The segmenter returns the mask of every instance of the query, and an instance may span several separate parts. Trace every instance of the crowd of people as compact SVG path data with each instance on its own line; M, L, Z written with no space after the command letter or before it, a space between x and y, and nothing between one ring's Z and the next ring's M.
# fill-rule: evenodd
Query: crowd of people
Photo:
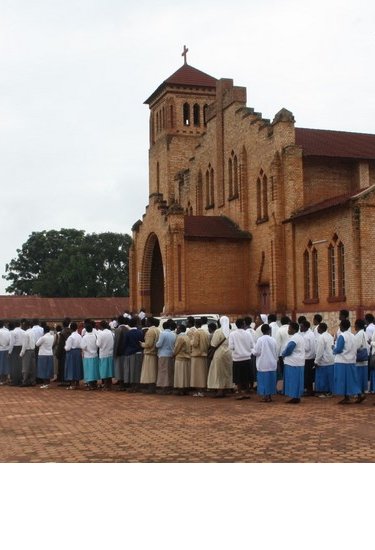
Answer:
M207 322L207 318L187 317L186 323L177 324L171 318L162 322L141 310L137 315L124 314L109 323L103 320L99 324L87 318L81 326L67 318L59 325L53 328L34 319L11 322L0 321L0 384L24 387L39 385L41 389L48 389L52 381L71 390L83 387L88 391L98 390L107 391L115 388L119 391L185 395L220 398L233 395L240 400L249 398L255 390L263 403L271 403L274 395L281 393L288 398L287 403L298 404L303 396L330 397L336 395L341 397L340 404L362 403L369 392L375 393L375 369L371 368L375 356L375 318L370 312L351 326L348 310L340 310L337 329L331 334L319 313L315 314L311 323L302 315L296 323L288 317L262 314L253 319L249 316L237 319L232 327L228 316L221 316L218 322Z

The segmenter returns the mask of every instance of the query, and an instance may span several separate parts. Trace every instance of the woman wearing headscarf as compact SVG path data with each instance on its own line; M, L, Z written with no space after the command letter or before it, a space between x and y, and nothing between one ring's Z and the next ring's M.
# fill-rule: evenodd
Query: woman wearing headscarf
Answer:
M208 390L216 390L215 397L225 397L225 389L233 389L232 368L232 354L228 346L228 342L230 330L229 318L226 316L222 316L219 321L220 327L214 333L211 342L211 346L215 348L215 352L209 369L207 384Z

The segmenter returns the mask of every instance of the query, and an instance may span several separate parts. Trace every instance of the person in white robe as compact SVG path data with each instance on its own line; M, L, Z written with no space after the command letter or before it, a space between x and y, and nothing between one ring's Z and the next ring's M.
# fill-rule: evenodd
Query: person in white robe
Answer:
M232 372L232 354L228 347L228 343L230 331L230 324L228 316L223 316L219 318L220 328L215 331L211 341L211 345L215 350L214 355L209 370L207 382L207 386L209 390L216 390L213 396L216 397L226 397L226 392L225 390L233 388Z
M252 352L256 358L257 378L257 392L262 398L263 402L272 402L272 395L276 394L277 372L277 347L276 340L271 335L271 327L267 324L263 324L261 330L263 335L257 340Z

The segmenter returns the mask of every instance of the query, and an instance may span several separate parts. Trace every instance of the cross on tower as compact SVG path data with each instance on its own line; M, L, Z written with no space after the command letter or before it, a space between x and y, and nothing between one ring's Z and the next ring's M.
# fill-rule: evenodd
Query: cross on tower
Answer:
M188 47L187 49L185 44L184 47L182 54L181 54L184 58L184 64L187 64L187 60L186 58L188 50L189 52Z

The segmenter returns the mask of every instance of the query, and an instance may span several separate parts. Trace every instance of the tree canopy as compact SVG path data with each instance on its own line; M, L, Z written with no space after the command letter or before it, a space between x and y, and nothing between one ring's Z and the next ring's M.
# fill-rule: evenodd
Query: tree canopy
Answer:
M18 256L6 264L3 278L10 282L5 292L21 295L38 295L44 297L86 297L127 296L129 292L128 263L129 249L132 241L130 235L110 232L86 234L84 230L68 229L63 228L59 231L55 230L33 232L17 252Z

